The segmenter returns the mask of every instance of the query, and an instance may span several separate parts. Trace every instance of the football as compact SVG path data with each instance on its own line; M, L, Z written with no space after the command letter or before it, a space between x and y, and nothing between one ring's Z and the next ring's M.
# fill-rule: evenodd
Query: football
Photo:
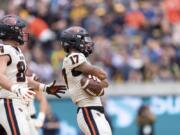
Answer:
M100 96L104 95L104 90L100 85L101 80L100 80L95 76L90 75L86 76L82 76L84 77L81 79L81 85L82 87L87 93L88 94L91 96Z

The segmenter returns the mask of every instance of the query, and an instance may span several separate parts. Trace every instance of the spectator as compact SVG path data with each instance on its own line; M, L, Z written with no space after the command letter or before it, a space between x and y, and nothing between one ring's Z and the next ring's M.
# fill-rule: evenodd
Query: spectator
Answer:
M155 117L153 113L151 112L148 106L144 105L140 107L138 111L137 117L138 131L138 135L155 135L154 130Z
M55 114L53 114L53 113L50 107L49 106L47 113L43 128L42 127L43 135L59 135L60 133L60 125L59 120Z
M42 50L38 47L37 47L33 49L33 55L34 59L33 57L34 60L29 63L29 67L33 73L38 74L36 75L40 77L43 82L50 82L51 79L52 81L53 75L53 70L49 62L48 61L48 60Z

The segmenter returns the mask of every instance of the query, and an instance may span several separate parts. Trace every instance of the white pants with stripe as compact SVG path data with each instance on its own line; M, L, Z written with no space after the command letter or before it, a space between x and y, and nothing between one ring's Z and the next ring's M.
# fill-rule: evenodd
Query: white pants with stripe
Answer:
M35 135L33 125L31 125L29 112L28 109L27 105L21 103L19 100L15 99L0 99L0 108L1 112L0 119L0 124L5 130L7 135Z
M100 111L92 109L89 109L88 107L84 107L80 109L77 114L77 120L79 127L85 135L112 135L111 129L109 124L105 117L104 113L100 112Z

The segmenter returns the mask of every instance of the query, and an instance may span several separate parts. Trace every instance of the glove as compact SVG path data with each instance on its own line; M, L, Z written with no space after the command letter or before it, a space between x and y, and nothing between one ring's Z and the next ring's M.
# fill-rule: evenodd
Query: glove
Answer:
M16 84L15 84L11 86L11 91L17 95L17 96L22 98L27 101L32 101L34 96L36 93L34 91L33 92L31 88L26 87L22 87Z
M36 128L41 128L43 126L45 119L45 114L42 112L41 111L38 115L37 119L34 119L34 123Z
M55 96L59 98L60 98L62 97L57 94L60 93L64 94L66 89L67 89L65 85L55 85L56 81L55 79L52 83L45 85L47 84L41 84L43 83L40 84L39 89L47 93Z

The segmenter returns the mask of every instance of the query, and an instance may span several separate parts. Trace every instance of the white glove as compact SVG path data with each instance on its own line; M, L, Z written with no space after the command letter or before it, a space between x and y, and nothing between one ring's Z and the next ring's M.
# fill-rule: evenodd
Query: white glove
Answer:
M23 98L24 100L29 101L33 100L33 98L36 93L35 92L30 89L32 88L24 87L20 86L16 84L15 84L11 86L11 91L14 93L19 97Z
M42 112L41 111L38 115L37 119L34 119L34 123L36 128L41 128L43 126L45 119L45 114Z

